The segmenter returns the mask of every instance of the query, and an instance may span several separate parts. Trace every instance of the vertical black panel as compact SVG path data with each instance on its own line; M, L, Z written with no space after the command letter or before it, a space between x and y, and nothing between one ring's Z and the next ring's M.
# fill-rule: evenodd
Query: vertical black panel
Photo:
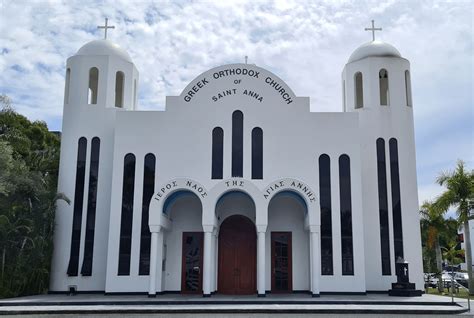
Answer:
M395 138L391 138L389 142L390 160L391 191L392 197L393 230L394 232L394 242L395 262L399 257L404 258L403 247L402 220L401 209L400 187L399 176L398 148L397 141Z
M232 174L231 172L232 177L243 177L243 113L237 110L233 112L232 117Z
M388 210L387 187L386 167L385 146L384 139L378 138L376 142L377 164L378 187L379 209L380 240L381 244L381 253L382 275L391 275L390 256L389 226Z
M154 192L155 180L155 173L156 159L153 154L150 153L145 156L144 163L143 195L142 202L141 236L140 243L139 275L148 275L150 267L150 257L151 235L148 224L149 214L149 205Z
M71 240L71 244L70 257L67 272L69 276L78 276L80 241L82 220L83 200L84 195L85 173L86 159L87 141L85 137L81 137L78 142L78 148L76 170L75 189L73 211L73 218Z
M93 137L91 144L91 149L90 170L89 179L88 198L87 213L86 226L85 241L84 258L81 273L84 276L90 276L92 273L94 238L96 212L97 192L99 165L100 141L99 137Z
M135 162L135 156L130 153L125 156L124 161L123 183L122 200L121 222L120 229L119 258L118 275L130 275L130 270L131 246L132 236L133 207L134 197Z
M223 137L224 133L222 128L218 127L215 127L212 132L212 160L211 179L223 179Z
M354 275L353 260L353 246L352 223L351 191L350 161L349 157L344 154L339 157L339 174L340 198L341 220L341 240L342 262L342 275Z
M332 234L332 221L331 198L330 164L330 157L326 154L322 154L319 158L319 179L320 197L321 219L321 275L333 275L333 257Z
M261 128L257 127L252 130L252 179L263 179L263 132Z

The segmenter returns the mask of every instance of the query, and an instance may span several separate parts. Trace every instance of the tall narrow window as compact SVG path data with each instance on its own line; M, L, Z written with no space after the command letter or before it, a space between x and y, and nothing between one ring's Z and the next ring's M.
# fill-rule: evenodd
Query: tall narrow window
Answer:
M69 67L66 72L65 86L64 103L67 104L69 103L69 99L70 81L70 77L71 71Z
M411 82L410 73L407 69L405 72L405 79L406 97L406 102L407 106L412 106L412 101Z
M150 263L150 257L151 235L148 224L149 214L149 205L154 192L155 182L155 173L156 159L153 154L150 153L145 156L144 163L143 195L142 206L141 234L140 245L139 275L149 275Z
M212 132L212 158L211 179L222 179L223 177L223 129L219 127L215 127Z
M95 223L96 213L97 191L99 167L100 140L98 137L94 137L91 142L91 151L89 181L88 197L86 226L84 254L83 264L81 270L81 274L84 276L89 276L92 274L93 252L94 245Z
M232 117L232 173L232 177L243 177L243 113L237 110L233 112Z
M387 184L385 146L384 139L378 138L376 142L377 165L378 187L379 209L380 240L381 244L381 255L382 275L391 275L390 256L389 222L388 213Z
M364 107L363 106L363 77L361 72L357 72L354 77L355 83L355 107L356 109Z
M133 99L133 103L134 107L132 108L136 109L137 95L137 81L135 78L134 83L134 88Z
M78 142L78 148L76 168L75 190L73 208L73 215L71 239L70 257L67 272L68 276L77 276L78 272L79 260L80 242L82 219L83 203L84 193L85 177L86 159L87 141L85 137L81 137Z
M134 199L135 162L135 156L130 153L125 156L124 161L123 181L122 198L121 220L120 229L119 254L119 258L118 275L130 275L131 246L132 238L133 205Z
M98 94L98 90L99 70L95 67L94 67L90 69L89 74L89 84L88 89L89 87L88 94L88 104L97 104Z
M341 229L341 241L342 263L342 275L354 275L353 260L353 245L352 222L351 192L350 160L348 156L344 154L339 157L339 185L340 189Z
M380 101L380 105L389 105L389 84L388 73L386 69L381 69L379 72L379 85Z
M319 158L319 179L320 197L321 219L321 275L333 275L333 256L332 233L332 222L331 199L330 163L330 157L326 154L322 154Z
M121 108L123 107L124 87L124 73L120 71L118 71L117 73L116 71L115 91L115 107Z
M346 92L345 87L345 81L343 81L342 90L343 106L344 113L346 110L346 101L345 90Z
M395 262L399 257L404 258L403 245L402 216L401 207L400 187L399 174L398 149L397 141L395 138L391 138L389 142L390 158L390 171L391 183L392 205L393 222L394 240L394 244Z
M252 130L252 179L263 179L263 132L261 128L257 127Z

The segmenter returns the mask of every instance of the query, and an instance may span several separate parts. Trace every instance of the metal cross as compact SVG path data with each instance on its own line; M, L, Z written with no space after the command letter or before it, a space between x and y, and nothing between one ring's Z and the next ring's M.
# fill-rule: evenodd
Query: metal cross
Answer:
M105 26L99 26L96 28L100 29L104 29L105 33L104 35L104 39L107 39L107 29L113 29L116 27L114 26L108 26L108 18L105 18Z
M380 31L383 29L381 28L375 28L374 24L374 20L371 20L372 26L371 28L365 28L365 31L372 31L372 36L374 42L375 40L375 31Z
M248 62L248 56L245 56L245 64L249 63Z

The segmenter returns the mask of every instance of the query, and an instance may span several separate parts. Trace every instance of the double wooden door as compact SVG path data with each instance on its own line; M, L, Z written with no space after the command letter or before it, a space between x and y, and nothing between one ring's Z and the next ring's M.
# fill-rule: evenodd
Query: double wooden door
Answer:
M228 217L222 224L219 233L219 259L218 282L218 292L224 294L252 294L256 293L256 231L253 222L245 216L237 215Z

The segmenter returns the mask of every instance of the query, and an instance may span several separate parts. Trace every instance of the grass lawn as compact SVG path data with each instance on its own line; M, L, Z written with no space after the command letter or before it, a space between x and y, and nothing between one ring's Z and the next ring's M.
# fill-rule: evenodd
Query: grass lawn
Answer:
M439 293L439 292L437 288L427 288L426 291L427 294L441 295L444 296L451 297L450 290L447 288L445 288L443 293ZM457 293L454 294L454 297L467 299L468 295L468 290L460 288ZM474 295L471 295L469 299L474 300Z

